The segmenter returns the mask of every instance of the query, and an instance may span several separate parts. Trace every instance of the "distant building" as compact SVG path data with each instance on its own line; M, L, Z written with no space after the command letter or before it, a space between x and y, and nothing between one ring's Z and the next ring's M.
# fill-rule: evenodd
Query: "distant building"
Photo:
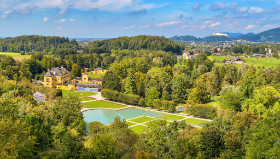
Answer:
M265 56L262 54L253 54L253 57L259 58L263 58Z
M228 38L228 35L226 34L221 33L217 32L218 33L213 33L212 36L227 36Z
M62 67L61 68L57 67L52 67L54 68L49 69L47 73L44 76L44 86L47 87L60 89L69 90L77 90L80 88L78 87L89 88L97 88L101 87L102 83L102 79L100 78L90 78L87 74L98 73L104 73L107 71L100 68L97 68L92 71L88 73L83 73L82 77L75 78L71 79L71 72Z
M185 50L184 50L182 54L182 58L185 59L190 59L194 58L194 55L191 55L191 53Z
M37 101L44 101L45 94L40 92L36 92L34 93L33 94L33 98Z
M242 59L238 58L233 58L235 59L226 59L226 64L233 64L234 63L239 64L243 64L244 63Z

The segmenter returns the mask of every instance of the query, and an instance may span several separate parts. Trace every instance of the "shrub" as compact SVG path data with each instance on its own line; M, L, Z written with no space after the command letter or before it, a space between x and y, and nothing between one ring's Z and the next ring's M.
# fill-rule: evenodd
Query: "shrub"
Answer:
M172 101L165 100L161 101L162 108L166 110L174 112L176 109L176 103L173 101Z
M114 90L107 89L103 89L101 92L101 95L105 98L112 100L116 100L115 101L119 100L119 92Z
M162 108L163 109L167 110L169 105L169 101L167 100L163 100L162 102L161 100Z
M138 104L140 96L132 94L128 94L120 93L119 96L119 101L123 102L124 103L136 105Z
M157 109L161 109L161 100L159 99L155 99L153 102L153 107Z
M193 105L187 108L186 111L186 112L196 116L204 117L208 118L212 118L216 116L217 112L216 108L212 106L204 104L195 104L197 105Z

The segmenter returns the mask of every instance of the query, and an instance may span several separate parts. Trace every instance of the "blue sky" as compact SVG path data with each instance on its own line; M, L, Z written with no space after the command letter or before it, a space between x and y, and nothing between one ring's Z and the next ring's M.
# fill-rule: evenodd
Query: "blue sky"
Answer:
M280 27L280 0L244 0L228 1L222 0L218 1L212 0L0 0L0 37L6 37L24 35L50 35L65 36L73 38L108 38L121 36L148 35L156 35L169 37L176 35L192 35L202 37L210 35L214 32L238 32L245 33L252 32L256 33L273 28Z

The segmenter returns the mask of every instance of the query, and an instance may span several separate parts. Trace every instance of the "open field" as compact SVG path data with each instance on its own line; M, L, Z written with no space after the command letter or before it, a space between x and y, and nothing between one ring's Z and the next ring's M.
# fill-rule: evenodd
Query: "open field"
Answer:
M13 57L14 60L21 61L25 59L27 59L31 58L31 55L22 55L18 53L6 52L0 52L0 55L5 55Z
M146 116L141 116L143 117L139 117L131 120L129 120L137 123L141 123L149 121L154 119L154 118Z
M63 98L67 97L68 94L72 95L70 96L80 97L84 97L94 95L98 93L90 92L80 92L74 91L62 90L62 96Z
M91 78L100 78L105 74L103 73L96 73L92 74L86 74Z
M137 133L142 133L148 131L148 127L146 126L140 125L136 125L138 126L134 126L130 128L131 130Z
M253 65L257 67L274 68L275 68L280 65L280 59L274 58L257 58L249 57L245 57L240 59L244 60L245 64ZM215 60L216 61L215 65L220 66L225 64L224 61L225 59L232 58L236 58L232 56L209 56L207 57L211 60ZM239 67L242 65L234 64L238 67Z
M209 122L209 121L197 119L192 118L189 118L185 119L185 122L189 124L201 125L201 124Z
M116 104L103 101L97 100L99 101L97 101L82 103L82 106L85 108L111 108L116 109L126 107L126 106Z
M126 120L126 124L129 126L136 125L134 123L127 121Z

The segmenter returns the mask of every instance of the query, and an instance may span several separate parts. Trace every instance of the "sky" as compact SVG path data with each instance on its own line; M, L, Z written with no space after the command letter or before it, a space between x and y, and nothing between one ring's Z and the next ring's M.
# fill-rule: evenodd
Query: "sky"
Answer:
M249 33L249 32L258 33L270 29L280 27L280 0L238 0L234 1L226 0L222 0L218 1L214 0L0 0L0 37L10 37L24 35L30 35L63 36L73 38L110 38L122 36L154 35L170 37L176 35L191 35L199 37L203 37L208 36L215 32Z

